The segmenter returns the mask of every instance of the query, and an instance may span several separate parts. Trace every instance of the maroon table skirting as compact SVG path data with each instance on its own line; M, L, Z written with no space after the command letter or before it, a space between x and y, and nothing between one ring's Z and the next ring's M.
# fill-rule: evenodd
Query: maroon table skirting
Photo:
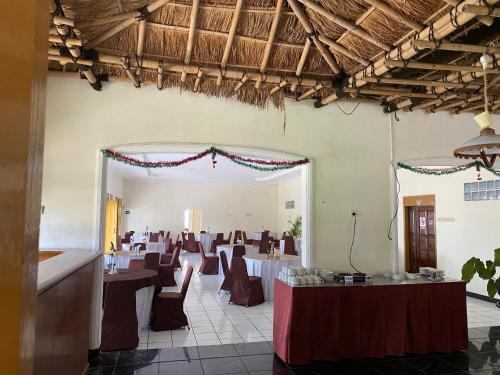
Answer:
M275 290L273 336L273 342L276 354L286 363L297 365L308 364L316 360L336 360L347 358L402 356L409 353L449 352L467 349L468 343L465 282L450 282L388 285L293 287L275 278Z
M112 350L120 350L129 349L137 347L139 342L138 331L138 325L136 309L136 291L145 287L154 286L160 287L160 283L157 271L149 270L124 270L120 269L118 274L113 275L105 274L103 286L103 312L102 327L101 350L105 351Z

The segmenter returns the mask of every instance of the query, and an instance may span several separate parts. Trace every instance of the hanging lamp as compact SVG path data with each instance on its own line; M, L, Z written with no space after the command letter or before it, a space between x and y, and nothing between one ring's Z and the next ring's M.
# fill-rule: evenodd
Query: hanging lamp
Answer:
M500 135L497 135L491 125L491 119L488 107L488 90L486 70L493 68L493 59L490 55L484 54L480 57L480 62L484 71L484 111L475 116L474 119L481 129L480 135L467 141L453 152L456 158L475 159L481 159L486 166L490 168L494 165L496 159L500 154Z

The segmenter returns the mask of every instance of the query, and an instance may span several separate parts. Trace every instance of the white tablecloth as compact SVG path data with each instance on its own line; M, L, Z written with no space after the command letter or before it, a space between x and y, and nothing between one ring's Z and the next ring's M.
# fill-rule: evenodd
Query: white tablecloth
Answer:
M136 243L145 243L149 241L149 236L145 236L144 234L135 234L131 237L131 241L135 242Z
M165 247L164 243L160 242L147 242L146 245L146 249L147 251L164 252L165 248ZM128 251L132 250L130 244L122 244L122 251ZM137 243L133 245L135 246L140 245Z
M219 257L220 259L220 253L221 251L225 251L227 258L229 267L231 266L231 262L233 254L233 247L236 245L219 245L216 250ZM259 250L259 248L251 245L244 245L245 247L245 251L246 255L254 255L258 254ZM224 275L222 267L222 264L219 260L219 275Z
M149 326L153 296L154 296L155 286L151 286L143 288L136 291L136 310L138 322L138 331L140 335L142 329L148 331Z
M258 240L260 241L262 236L262 232L254 232L253 234L253 238L254 240ZM273 237L273 239L277 239L276 236L276 234L272 232L269 232L269 237Z
M114 261L118 269L128 269L129 263L131 259L144 259L144 257L146 252L141 252L140 254L134 255L127 251L116 252L118 254L114 257ZM111 255L104 255L103 259L104 261L104 268L108 270L108 265L112 260L112 259Z
M201 242L202 246L206 253L210 252L212 241L216 239L217 233L197 233L199 234L195 234L195 240Z
M266 254L259 254L248 257L244 257L247 267L248 276L258 276L262 278L263 287L265 300L274 300L274 278L279 276L279 273L284 266L290 267L291 266L300 266L300 257L288 255L284 255L277 259L268 260Z

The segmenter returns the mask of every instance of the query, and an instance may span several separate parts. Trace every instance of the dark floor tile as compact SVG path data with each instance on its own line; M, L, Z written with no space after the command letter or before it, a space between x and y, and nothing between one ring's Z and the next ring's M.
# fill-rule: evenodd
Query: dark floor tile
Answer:
M159 375L159 363L150 363L149 364L145 364L132 366L116 367L112 375Z
M247 371L242 361L239 357L229 357L227 358L219 358L203 359L201 360L203 369L205 375L219 375L226 374L243 373L247 372Z
M296 375L341 375L341 373L331 367L327 364L314 364L307 366L297 366L289 369L289 373Z
M410 365L402 359L393 359L389 360L384 360L369 362L370 366L376 369L379 373L383 374L392 375L423 375L423 372Z
M120 351L120 352L116 366L128 366L158 362L160 360L159 356L160 350L158 349L151 349L149 350L132 350Z
M277 357L276 359L274 354L261 354L263 355L242 356L240 357L244 364L246 368L249 372L273 370L275 365L277 370L282 369L287 369L285 365Z
M472 354L465 354L449 356L444 357L445 360L450 363L454 366L465 372L490 369L494 366L489 365L486 360L480 358Z
M383 375L379 370L367 363L360 360L357 364L351 364L339 365L335 364L331 365L332 370L342 375L356 375L360 374L367 375Z
M274 353L273 347L267 342L254 342L250 343L246 343L234 344L234 348L235 348L239 355L253 355L266 354L270 354Z
M481 352L479 353L475 353L473 354L474 356L479 358L484 361L491 367L499 367L500 369L500 353L496 352Z
M421 357L419 358L409 358L405 359L406 362L418 369L429 375L436 375L453 374L461 372L464 373L460 369L454 366L441 357Z
M215 345L199 346L198 348L199 358L204 359L213 358L228 357L232 357L239 356L232 344L226 344L224 345Z
M197 347L180 347L176 348L160 349L159 357L161 362L170 361L177 361L186 360L190 361L192 360L199 359L199 356Z
M88 375L112 375L114 371L114 366L110 366L106 367L98 367L90 368L89 371Z
M101 352L100 357L101 362L101 366L115 366L116 363L119 356L120 351L112 351L110 352Z
M194 360L192 361L183 361L163 362L159 363L159 374L162 375L203 375L203 372L200 360Z
M471 353L478 352L494 352L500 350L500 344L498 339L482 338L478 338L480 339L474 339L469 341L469 347L468 351Z

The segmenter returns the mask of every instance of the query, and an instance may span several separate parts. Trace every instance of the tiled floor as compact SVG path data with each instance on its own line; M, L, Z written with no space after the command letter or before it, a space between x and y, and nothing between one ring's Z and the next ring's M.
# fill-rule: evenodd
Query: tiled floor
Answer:
M500 327L473 328L469 330L469 349L465 352L459 352L447 354L411 355L401 358L346 360L332 363L320 362L307 366L287 366L273 353L272 342L263 342L162 349L134 350L118 352L101 353L101 367L91 367L89 374L94 375L200 375L246 374L257 375L305 375L309 374L314 375L382 375L386 374L397 375L431 375L446 374L450 375L467 374L500 375Z
M233 344L247 342L272 341L272 333L273 305L272 301L253 307L246 307L227 304L230 296L224 292L218 295L219 285L222 280L217 276L198 275L197 271L200 261L200 255L186 253L181 256L183 271L177 270L176 277L179 287L165 288L170 291L179 290L187 266L192 265L195 269L185 303L185 309L189 319L191 330L183 329L161 332L143 331L140 336L140 343L138 349L152 349L204 345ZM472 298L467 298L468 324L470 328L477 327L494 326L500 324L500 310L492 303L487 302Z

